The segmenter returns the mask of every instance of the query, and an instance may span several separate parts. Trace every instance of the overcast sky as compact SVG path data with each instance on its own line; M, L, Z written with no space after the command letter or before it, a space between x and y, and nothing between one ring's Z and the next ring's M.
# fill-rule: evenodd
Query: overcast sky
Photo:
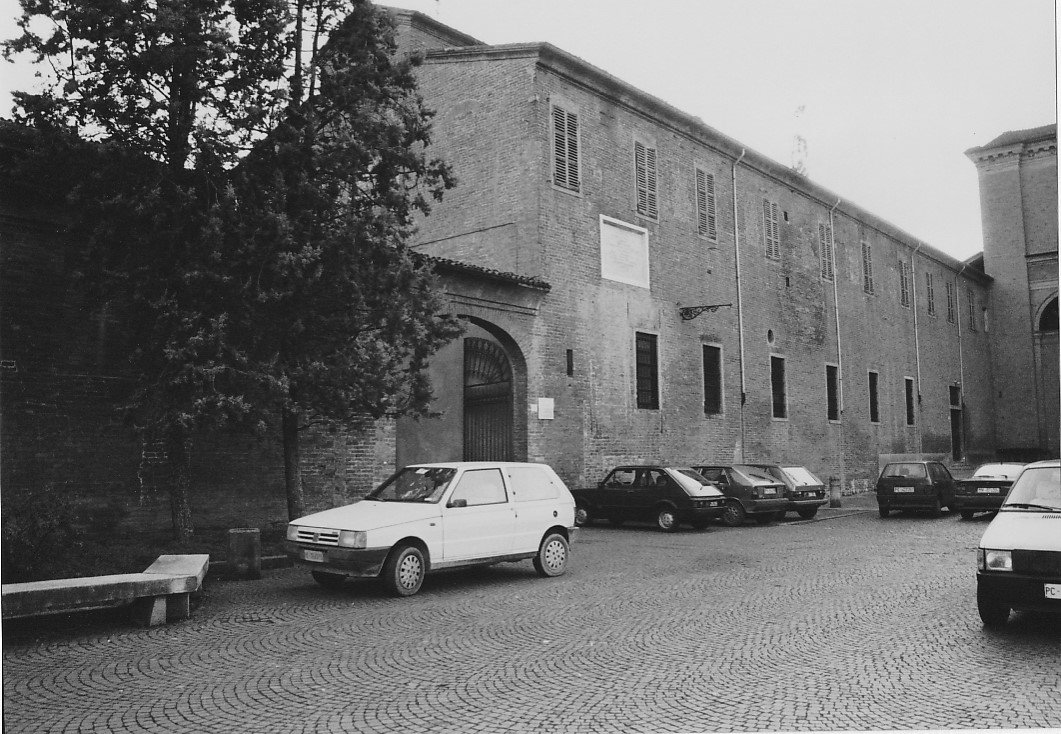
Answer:
M1056 28L1054 0L609 0L392 0L382 4L419 10L488 44L547 41L703 120L748 147L786 165L792 165L796 135L806 140L805 169L812 180L961 260L982 249L977 174L964 150L986 143L1004 132L1056 122ZM0 65L0 113L7 117L10 91L33 83L27 69ZM0 36L11 37L17 0L0 0Z

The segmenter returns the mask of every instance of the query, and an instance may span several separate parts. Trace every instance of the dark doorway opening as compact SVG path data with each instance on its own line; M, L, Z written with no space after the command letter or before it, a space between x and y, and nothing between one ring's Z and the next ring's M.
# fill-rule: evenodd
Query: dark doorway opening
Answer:
M463 458L467 461L507 461L513 459L513 414L512 369L508 358L501 346L490 340L477 337L464 338Z

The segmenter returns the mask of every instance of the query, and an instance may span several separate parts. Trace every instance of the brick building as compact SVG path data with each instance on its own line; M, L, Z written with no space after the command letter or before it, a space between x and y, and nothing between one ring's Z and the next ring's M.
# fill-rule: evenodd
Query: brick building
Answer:
M648 460L683 463L774 459L801 463L853 491L870 487L881 455L924 453L967 464L1011 450L1057 452L1057 241L1054 127L1034 140L1001 138L974 155L986 184L985 255L962 263L695 118L547 43L489 46L417 12L395 11L401 52L423 51L419 88L435 114L433 152L451 163L460 182L420 225L416 247L435 259L447 299L468 330L432 360L438 419L370 422L314 437L303 446L303 472L310 507L332 506L363 494L396 467L414 461L498 457L549 462L572 486L596 481L613 463ZM63 245L48 215L0 185L1 279L0 390L3 491L65 489L123 506L139 520L167 520L166 497L151 488L158 457L111 417L111 388L121 382L111 317L83 312L64 269ZM277 441L230 436L198 441L193 449L193 512L221 526L258 525L285 520L282 457ZM1035 406L1017 406L1027 371L1034 367L1040 392ZM1020 363L1007 361L1013 329L1023 329ZM1017 211L1023 218L1023 239L1008 234ZM1013 180L1020 178L1021 204L1013 204Z

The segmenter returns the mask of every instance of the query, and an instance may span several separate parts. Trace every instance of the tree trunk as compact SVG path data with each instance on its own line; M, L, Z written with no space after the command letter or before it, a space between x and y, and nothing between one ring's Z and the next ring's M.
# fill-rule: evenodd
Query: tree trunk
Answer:
M170 487L171 514L174 537L180 544L184 545L189 543L194 532L189 496L188 459L188 450L187 439L182 427L174 426L168 429L166 442L167 454L171 470Z
M293 520L305 515L305 507L300 462L299 427L300 413L284 406L282 416L282 433L284 456L284 467L286 494L289 519Z

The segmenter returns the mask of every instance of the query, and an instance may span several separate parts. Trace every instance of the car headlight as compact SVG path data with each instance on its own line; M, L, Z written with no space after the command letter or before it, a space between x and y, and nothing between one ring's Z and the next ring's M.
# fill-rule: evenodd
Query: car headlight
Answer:
M287 527L286 535L286 539L292 541L296 541L299 529L299 526L290 523Z
M1012 557L1012 551L1006 550L981 549L978 549L978 566L980 570L1010 572L1013 570Z
M339 532L338 542L338 546L348 548L367 548L367 531L357 531L343 530Z

